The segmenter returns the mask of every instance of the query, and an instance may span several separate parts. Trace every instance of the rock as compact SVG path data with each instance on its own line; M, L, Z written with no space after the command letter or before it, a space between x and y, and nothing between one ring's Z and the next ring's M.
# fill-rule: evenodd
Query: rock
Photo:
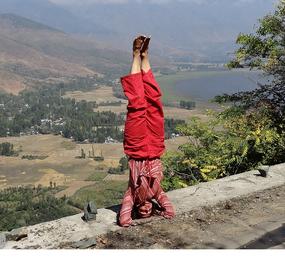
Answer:
M94 202L90 201L84 206L84 215L83 217L85 221L96 220L97 208Z
M96 237L93 237L89 238L78 241L71 243L71 245L70 245L72 248L85 249L90 247L94 245L96 245L97 241L96 242Z
M12 231L8 232L6 232L6 237L7 241L18 241L28 236L28 232L27 228L23 227L21 228L13 229Z
M260 166L258 169L258 171L259 171L261 176L263 177L267 177L268 175L269 170L270 166L268 165L262 165L264 166Z
M0 235L0 249L4 248L6 243L6 233L5 232L1 232Z

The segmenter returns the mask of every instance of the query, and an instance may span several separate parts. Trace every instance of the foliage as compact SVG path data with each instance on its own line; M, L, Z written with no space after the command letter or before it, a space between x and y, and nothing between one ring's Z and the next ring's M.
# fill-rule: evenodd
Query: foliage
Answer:
M114 167L109 168L108 173L113 174L123 174L128 168L128 160L126 156L125 156L121 158L119 162L119 166L114 168Z
M97 208L101 208L110 206L120 204L127 187L127 181L107 181L101 180L103 181L96 181L95 185L90 185L79 189L73 196L68 199L68 203L80 209L83 209L85 203L89 201L95 201Z
M189 142L180 146L178 152L168 152L163 158L165 169L166 182L168 181L167 189L181 188L185 185L191 185L201 181L207 181L242 172L253 169L262 164L269 165L280 163L285 161L285 133L280 134L274 126L274 122L270 118L270 114L266 108L251 112L244 112L235 107L218 114L210 121L206 123L197 118L193 118L187 125L177 127L180 134L184 135L189 137Z
M235 52L235 59L228 63L229 68L249 67L263 70L264 74L273 79L264 85L258 84L258 88L249 92L242 91L231 95L225 94L214 98L217 103L231 102L232 105L214 116L211 121L204 123L196 118L192 119L189 124L177 127L178 132L189 137L189 142L179 147L179 151L173 154L166 154L164 158L166 182L168 187L179 187L179 180L189 185L198 181L207 181L253 169L262 164L269 165L280 163L285 161L285 86L285 1L280 1L275 12L260 19L260 24L255 34L240 34L237 39L237 44L242 46Z
M124 114L116 114L110 111L98 112L94 112L95 102L90 102L84 101L76 102L74 99L62 98L62 94L67 90L68 86L61 83L54 85L44 85L36 91L22 91L18 96L0 93L0 136L18 136L24 134L36 134L40 133L45 134L51 133L60 134L67 138L71 138L77 141L83 141L87 139L91 142L105 143L105 137L109 136L118 141L122 141L123 137L122 133L118 126L124 124Z
M54 194L60 190L59 186L55 188L45 187L39 186L37 187L22 186L20 187L11 187L0 191L0 231L4 231L28 225L31 225L56 219L66 216L72 215L77 213L75 209L69 206L66 202L64 198L55 198Z
M167 151L162 158L164 167L164 177L161 183L163 190L168 191L182 188L195 184L196 178L190 174L184 173L182 173L181 162L183 157L183 153L180 151L175 152L169 151Z
M181 108L189 109L190 110L195 108L196 106L196 102L192 101L190 101L180 100L179 104Z
M116 167L111 167L108 169L108 173L111 174L123 174L124 172L121 168L120 166Z
M43 155L24 155L20 158L30 160L38 160L36 159L43 160L45 159L49 156Z
M119 162L120 165L122 170L127 170L129 166L128 163L128 158L125 156L121 158Z
M165 138L167 139L171 138L172 134L178 134L178 131L176 129L177 126L181 124L184 124L185 122L184 120L169 118L165 118L164 122L164 126Z
M257 108L260 106L265 105L271 110L272 118L276 120L276 125L283 118L285 111L285 86L285 2L281 0L273 14L269 14L259 20L259 26L254 34L240 34L236 41L240 47L235 53L235 58L227 64L229 68L242 68L247 67L261 69L268 78L272 78L273 80L264 85L259 84L258 88L250 92L241 92L231 95L225 94L221 96L217 96L215 100L220 103L229 101L245 108Z
M8 142L3 142L5 143L0 143L0 156L17 156L18 154L14 149L14 148L13 144L12 144Z

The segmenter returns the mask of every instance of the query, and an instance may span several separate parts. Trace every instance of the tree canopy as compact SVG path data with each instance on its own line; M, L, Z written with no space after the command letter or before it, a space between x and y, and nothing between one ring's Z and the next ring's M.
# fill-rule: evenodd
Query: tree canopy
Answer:
M269 79L267 84L258 84L258 87L252 91L241 92L230 95L226 94L214 98L218 102L233 102L241 107L246 109L262 107L266 106L276 119L282 119L285 111L285 86L284 88L285 80L285 0L280 0L274 12L267 15L261 19L259 19L259 24L255 33L246 34L240 33L237 38L236 43L241 46L235 51L235 58L226 65L230 68L243 68L248 67L251 69L257 69L262 70Z
M189 137L189 142L180 146L177 152L168 152L163 158L165 169L165 178L163 184L165 190L183 187L202 181L206 181L254 169L261 165L271 165L285 162L285 90L284 86L285 82L285 1L281 0L278 4L274 13L270 14L259 20L259 24L255 33L249 34L239 34L236 41L240 46L235 53L235 58L227 64L229 68L246 68L263 70L264 75L270 78L267 84L259 84L254 91L242 91L231 95L227 94L215 97L215 101L221 103L228 102L232 104L219 113L214 113L209 121L203 122L198 118L194 118L185 125L177 126L178 134Z

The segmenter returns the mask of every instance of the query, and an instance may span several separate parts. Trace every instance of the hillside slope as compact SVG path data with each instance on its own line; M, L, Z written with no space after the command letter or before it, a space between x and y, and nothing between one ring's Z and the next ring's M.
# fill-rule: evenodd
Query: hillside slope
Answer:
M106 29L106 28L91 21L83 17L79 17L73 14L68 10L60 6L56 5L49 0L0 0L0 13L12 13L50 26L64 31L70 33L89 33L91 32L97 35L105 35L114 34L112 30Z
M274 4L279 0L237 0L233 1L223 0L154 0L147 1L133 0L111 0L107 1L91 0L74 1L68 0L49 0L69 11L75 16L112 30L120 35L114 38L120 38L120 43L126 46L125 41L130 39L132 35L142 32L153 36L153 44L156 48L156 53L161 55L168 56L177 60L181 58L188 59L192 61L223 61L228 59L228 53L234 51L236 35L240 32L251 32L253 29L252 25L256 24L258 19L273 10ZM115 36L106 36L111 40Z
M127 63L128 58L126 53L121 51L103 47L93 39L71 36L63 32L50 27L13 14L1 14L0 20L0 89L10 92L16 93L28 87L35 81L57 78L74 77L78 76L83 77L89 75L93 76L95 75L116 72L122 69Z
M258 19L274 9L274 4L280 0L238 0L234 1L222 0L114 0L103 1L99 0L84 0L80 1L72 0L0 0L0 13L13 13L70 33L82 34L88 36L93 36L106 43L112 43L123 49L128 48L128 43L135 34L142 33L153 35L152 46L152 52L158 55L177 60L204 62L215 61L228 61L228 53L234 52L236 35L240 32L252 32L252 25L256 24Z

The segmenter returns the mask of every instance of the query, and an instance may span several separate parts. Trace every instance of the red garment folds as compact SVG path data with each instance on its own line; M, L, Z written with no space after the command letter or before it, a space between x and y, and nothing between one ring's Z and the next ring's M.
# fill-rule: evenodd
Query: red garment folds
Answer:
M162 189L160 184L163 177L162 164L159 158L156 159L150 159L143 160L133 159L129 159L130 174L128 188L124 196L120 212L119 221L120 226L128 226L132 224L132 214L133 208L136 208L138 213L141 218L146 218L151 216L153 212L153 209L151 200L154 198L163 210L157 213L167 218L171 218L175 216L175 212L166 194Z
M125 154L132 158L136 158L140 159L145 158L153 158L160 157L163 153L165 149L164 140L164 117L162 105L160 99L162 94L159 86L155 80L151 69L147 72L142 71L141 73L134 74L130 74L121 78L122 86L125 94L128 99L128 105L127 107L128 111L125 124L124 139L124 150Z
M143 218L151 216L152 212L152 204L151 199L155 199L163 210L160 214L167 218L172 218L175 214L174 210L167 196L159 184L163 178L162 165L160 158L165 149L164 140L164 117L162 104L160 100L162 94L159 86L155 79L151 69L148 71L135 74L130 74L121 78L122 86L125 94L128 99L128 111L125 125L124 140L124 153L129 156L129 165L130 171L129 184L123 200L119 218L119 222L121 226L129 226L132 222L131 214L134 207L137 209L139 215Z

